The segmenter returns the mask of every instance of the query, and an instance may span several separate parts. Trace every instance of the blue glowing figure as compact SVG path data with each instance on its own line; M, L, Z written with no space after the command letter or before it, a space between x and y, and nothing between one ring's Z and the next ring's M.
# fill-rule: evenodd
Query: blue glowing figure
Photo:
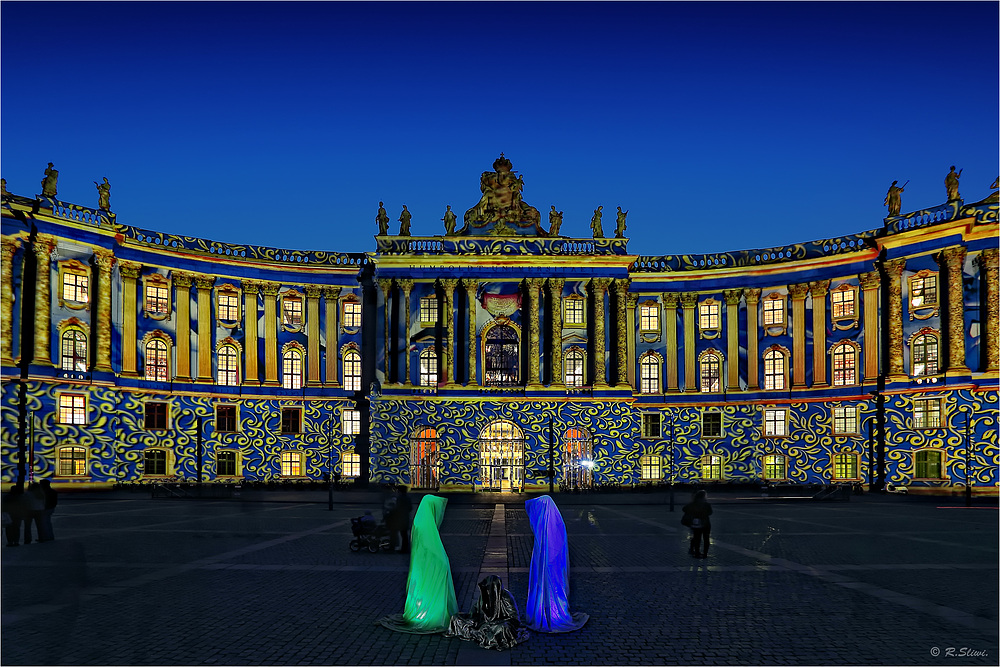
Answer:
M526 509L534 536L534 545L530 567L526 617L528 627L535 631L555 633L579 630L587 621L590 615L583 613L569 613L569 562L567 533L561 514L551 497L545 495L526 502Z

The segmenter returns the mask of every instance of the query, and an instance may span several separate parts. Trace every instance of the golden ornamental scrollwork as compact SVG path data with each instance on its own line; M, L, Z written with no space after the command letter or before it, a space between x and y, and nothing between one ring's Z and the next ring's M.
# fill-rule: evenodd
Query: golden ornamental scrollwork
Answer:
M750 306L758 304L760 300L762 291L760 288L749 288L744 290L744 296L746 300L748 306Z
M881 281L879 273L875 271L860 274L859 278L859 282L862 290L870 290L877 289L879 286Z
M810 289L810 283L795 283L788 286L789 293L793 300L804 300L809 293Z
M123 278L135 280L139 277L142 269L142 264L132 262L122 261L119 265L119 270Z
M175 286L182 289L189 288L192 286L194 279L193 275L182 272L174 271L171 277ZM249 291L249 288L244 287Z
M460 281L456 278L442 278L438 280L442 288L452 293Z
M664 308L669 310L676 309L679 301L679 294L671 292L664 292L662 295L662 299Z
M32 250L40 262L48 262L51 255L55 248L55 241L53 237L45 235L38 235L35 241L32 245Z
M810 295L815 299L824 299L831 283L830 279L829 280L815 281L808 283L809 291Z
M205 276L199 275L195 277L195 283L196 287L200 290L207 290L212 288L215 282L215 278L210 276Z
M305 285L304 290L305 296L310 299L318 299L322 296L323 292L322 286L314 285Z
M94 262L102 273L109 273L114 265L116 260L114 253L108 250L99 249L94 251Z
M277 297L279 295L281 286L279 283L269 282L262 282L261 285L261 290L265 296L273 297Z
M408 297L412 290L414 283L413 279L397 279L397 285L404 293Z
M15 254L20 246L20 240L18 239L4 237L2 240L2 258L4 265L10 265L13 259L14 254Z
M723 291L724 300L727 306L738 306L742 297L742 289L729 289Z
M698 300L698 295L695 293L682 293L679 295L682 308L687 309L693 309L697 306Z
M330 300L335 300L339 298L341 291L341 287L337 286L335 287L330 287L328 286L323 288L323 295L325 299Z

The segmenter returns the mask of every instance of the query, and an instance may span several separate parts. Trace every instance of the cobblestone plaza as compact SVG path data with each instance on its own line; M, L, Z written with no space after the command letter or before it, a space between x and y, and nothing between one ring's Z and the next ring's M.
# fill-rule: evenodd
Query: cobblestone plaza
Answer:
M996 665L998 654L998 527L996 506L966 508L952 500L864 496L847 503L783 502L716 493L711 558L695 561L688 556L679 519L684 493L672 514L664 494L556 495L570 535L571 609L590 613L590 621L578 633L539 635L505 653L489 652L455 638L397 634L373 624L381 616L402 611L408 563L403 555L349 552L350 518L381 505L378 493L342 492L328 512L325 492L274 493L252 498L196 501L153 499L137 494L64 494L54 518L57 541L3 549L3 664L217 664L340 664L427 665L486 664L751 664ZM451 562L460 609L468 610L483 573L498 572L523 609L533 540L521 495L451 495L441 532Z

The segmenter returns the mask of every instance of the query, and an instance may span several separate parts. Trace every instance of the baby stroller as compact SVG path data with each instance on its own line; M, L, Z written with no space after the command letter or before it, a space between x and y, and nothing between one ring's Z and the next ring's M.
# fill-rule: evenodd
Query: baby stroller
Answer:
M350 551L358 552L364 549L371 553L376 553L382 550L389 550L389 530L384 522L376 524L374 520L364 521L364 517L351 518L352 533L356 537L349 542Z

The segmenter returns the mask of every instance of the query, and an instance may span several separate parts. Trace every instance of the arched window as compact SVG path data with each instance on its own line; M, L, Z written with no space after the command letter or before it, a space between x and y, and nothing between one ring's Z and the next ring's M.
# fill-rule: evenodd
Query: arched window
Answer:
M768 454L763 456L763 478L769 480L777 480L786 479L787 475L786 470L786 456L778 454Z
M700 459L701 469L701 477L705 480L722 480L722 457L718 455L705 455Z
M169 350L165 341L159 338L152 338L146 343L145 350L145 380L160 381L165 382L169 380Z
M435 428L423 428L412 437L410 448L410 482L412 487L418 489L436 489L439 483L438 452L438 436Z
M854 346L846 342L834 346L832 351L833 371L833 382L834 386L844 386L857 384L857 355Z
M916 336L911 343L912 367L912 375L917 376L929 376L938 374L938 339L936 334L928 333Z
M764 390L781 390L785 389L786 377L786 356L781 350L773 349L769 349L764 354Z
M721 367L721 357L716 353L710 352L703 355L701 359L700 372L700 389L703 393L720 391Z
M660 358L655 353L647 352L640 359L640 393L645 394L654 394L660 392Z
M567 488L572 489L588 488L592 485L593 467L592 440L590 434L586 430L578 428L570 428L563 435L562 477L561 484Z
M283 374L282 379L282 386L286 389L300 389L302 386L302 375L303 371L302 356L301 350L294 347L290 347L283 352L282 359Z
M85 333L78 329L66 329L62 335L61 344L61 369L70 371L87 372L87 337Z
M432 347L424 349L420 354L419 361L419 384L422 386L435 386L439 383L438 368L438 357L435 349Z
M564 359L565 386L570 387L582 387L585 383L585 359L584 352L578 348L572 348L566 352Z
M504 387L517 386L519 379L519 337L517 331L511 326L507 324L499 324L488 331L484 339L484 386L491 386Z
M218 384L226 386L235 386L239 385L239 357L237 349L231 345L224 345L218 349L217 360Z
M357 350L350 349L344 352L343 359L343 367L344 389L350 391L361 391L361 376L362 378L361 355Z
M341 456L341 473L344 478L356 478L360 476L360 468L361 466L360 455L356 453L354 449L344 450Z
M942 452L938 450L922 450L915 452L914 456L915 478L926 479L940 479L943 477L942 472Z
M640 480L648 482L655 481L660 481L662 478L662 457L658 455L642 455L639 460L640 466Z
M86 466L87 452L86 448L75 446L59 447L57 456L58 464L57 468L59 476L81 476L87 474Z
M509 420L495 420L484 428L479 437L480 453L480 484L484 490L505 491L519 491L523 487L525 438L522 430Z

